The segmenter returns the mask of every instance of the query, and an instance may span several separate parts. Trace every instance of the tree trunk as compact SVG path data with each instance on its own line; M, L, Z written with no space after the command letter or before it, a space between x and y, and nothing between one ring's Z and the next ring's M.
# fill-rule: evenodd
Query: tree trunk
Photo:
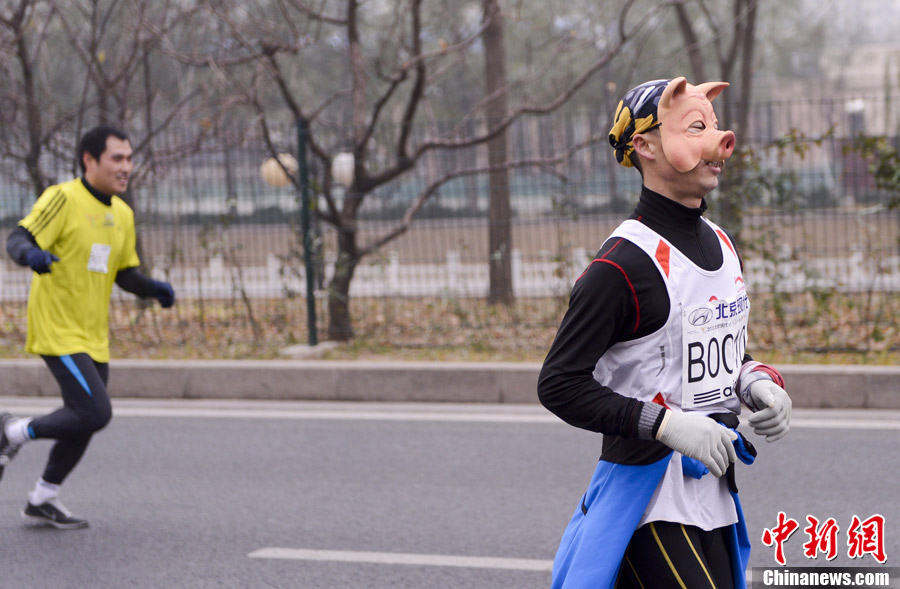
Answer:
M513 301L511 250L512 246L510 192L509 173L507 169L495 169L489 173L489 304L507 304ZM492 97L486 105L488 128L494 127L507 116L507 108L504 39L502 16L498 0L483 0L484 18L488 23L483 34L485 61L485 92ZM499 168L507 163L507 135L505 131L488 142L488 157L490 168Z
M356 243L357 236L356 229L339 229L338 240L338 257L335 263L334 272L328 286L328 313L329 317L328 332L328 339L334 341L348 341L353 338L352 320L349 307L350 299L349 290L353 275L359 262Z
M745 141L751 139L749 129L749 118L752 99L752 89L754 69L753 65L755 46L755 28L757 17L757 2L753 2L748 5L747 15L744 21L743 33L741 41L742 45L740 67L740 85L736 111L735 130Z
M737 63L739 82L737 92L726 97L727 111L727 127L734 130L739 142L749 143L749 118L752 94L753 58L755 47L755 30L758 0L736 0L735 15L742 15L740 24L736 29L734 42L739 51L739 59ZM744 202L739 191L744 182L749 161L745 159L734 158L730 167L726 166L720 186L721 219L727 223L733 237L740 244L742 240ZM727 64L722 63L723 75L727 66L728 79L733 71L734 61Z
M675 4L674 6L681 31L691 66L691 71L694 79L694 83L699 84L707 81L704 62L704 58L702 52L702 47L696 35L690 18L686 8L683 4Z
M753 61L758 0L731 0L735 25L731 45L723 49L724 43L717 42L718 79L732 83L732 87L716 100L716 110L719 116L719 128L734 130L739 145L748 139L749 113L752 87ZM717 221L727 226L735 239L740 242L743 217L743 202L739 189L743 185L748 163L746 156L739 151L729 161L719 182L719 197L716 209ZM702 51L693 23L684 4L676 4L675 9L684 44L689 56L695 84L706 82L705 69ZM738 69L739 81L732 80L734 69ZM716 31L715 23L710 22L711 28Z

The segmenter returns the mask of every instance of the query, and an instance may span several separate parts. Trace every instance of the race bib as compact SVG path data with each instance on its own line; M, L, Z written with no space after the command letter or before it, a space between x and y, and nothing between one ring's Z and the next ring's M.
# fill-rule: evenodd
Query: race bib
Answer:
M718 300L683 308L682 324L683 328L683 349L682 408L698 408L729 400L736 394L735 388L747 343L747 327L749 311L749 299L744 291L733 298L725 300Z
M108 273L108 266L111 249L110 245L94 243L91 248L89 262L88 260L87 270L91 272L104 273L104 274Z

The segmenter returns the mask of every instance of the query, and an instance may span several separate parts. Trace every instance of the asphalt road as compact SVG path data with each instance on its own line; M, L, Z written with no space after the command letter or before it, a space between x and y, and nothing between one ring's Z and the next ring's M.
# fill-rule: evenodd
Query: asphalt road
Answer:
M50 443L38 441L24 448L0 483L0 587L59 588L283 588L547 588L557 542L590 477L598 455L600 437L563 424L536 406L114 401L116 416L109 428L96 437L84 460L64 487L63 502L92 521L89 529L69 531L27 527L18 516L27 492L39 474ZM795 411L795 425L787 439L777 444L758 443L760 460L738 473L753 549L751 566L774 566L774 549L761 544L762 530L776 526L779 511L799 522L801 528L784 544L788 566L878 566L871 553L853 561L847 556L847 532L853 517L885 516L883 537L888 567L900 564L900 505L896 497L900 412L816 411ZM811 560L803 555L807 514L839 525L837 558ZM0 399L0 405L24 415L49 406L45 399Z

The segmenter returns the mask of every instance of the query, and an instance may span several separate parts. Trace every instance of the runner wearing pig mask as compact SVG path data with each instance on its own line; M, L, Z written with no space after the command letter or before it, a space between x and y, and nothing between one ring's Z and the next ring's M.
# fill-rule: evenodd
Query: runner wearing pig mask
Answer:
M733 239L704 216L707 194L718 186L718 179L736 144L732 131L720 131L712 102L729 84L717 81L693 86L683 78L648 82L629 91L618 105L609 138L619 164L640 170L643 186L635 212L612 233L572 289L569 306L543 365L537 389L542 404L569 424L603 434L601 457L591 482L564 533L553 567L553 587L743 587L750 546L737 493L734 462L753 463L755 448L736 431L742 405L753 412L747 420L756 433L772 443L788 433L791 403L778 370L753 361L747 353L747 326L750 304L743 277L742 262Z

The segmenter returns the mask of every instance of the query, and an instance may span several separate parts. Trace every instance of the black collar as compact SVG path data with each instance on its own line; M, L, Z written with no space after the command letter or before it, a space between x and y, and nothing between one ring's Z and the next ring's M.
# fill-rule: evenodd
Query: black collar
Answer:
M707 204L704 198L699 208L690 208L645 187L642 187L639 201L632 218L638 218L650 225L659 225L668 227L675 230L693 232L697 230L702 215L707 209Z
M84 177L81 177L81 180L85 188L98 200L102 203L107 206L111 206L111 200L112 196L104 193L91 185Z

